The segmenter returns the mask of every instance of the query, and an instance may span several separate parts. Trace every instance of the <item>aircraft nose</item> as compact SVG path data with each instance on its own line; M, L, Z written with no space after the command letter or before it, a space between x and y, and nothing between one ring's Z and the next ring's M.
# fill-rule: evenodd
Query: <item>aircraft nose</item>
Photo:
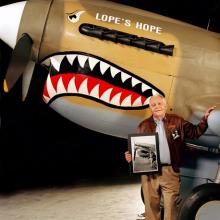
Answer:
M20 2L4 6L0 7L0 39L10 46L12 48L16 47L15 46L18 32L19 26L23 12L26 2L27 1L24 1Z

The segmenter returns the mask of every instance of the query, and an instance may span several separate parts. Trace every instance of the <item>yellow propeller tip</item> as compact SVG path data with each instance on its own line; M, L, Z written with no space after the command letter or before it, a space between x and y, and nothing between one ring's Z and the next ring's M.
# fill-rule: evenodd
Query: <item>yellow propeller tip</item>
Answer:
M4 80L4 86L3 84L4 92L9 92L9 90L6 80Z

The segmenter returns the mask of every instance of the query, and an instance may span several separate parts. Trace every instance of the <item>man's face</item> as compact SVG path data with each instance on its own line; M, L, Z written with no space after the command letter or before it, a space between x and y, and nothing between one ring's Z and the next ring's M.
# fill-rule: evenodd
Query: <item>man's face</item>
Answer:
M150 100L150 107L154 118L155 117L156 119L160 119L164 117L166 112L166 105L165 101L162 97L158 96L153 96Z

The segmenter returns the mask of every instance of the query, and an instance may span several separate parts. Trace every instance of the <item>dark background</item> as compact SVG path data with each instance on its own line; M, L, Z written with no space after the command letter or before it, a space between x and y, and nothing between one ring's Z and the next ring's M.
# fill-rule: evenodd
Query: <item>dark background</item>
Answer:
M124 153L127 149L127 140L116 138L100 134L81 127L67 120L55 112L42 102L40 92L42 88L42 82L34 76L33 83L36 85L31 87L30 95L25 102L21 102L21 81L19 81L10 93L6 95L1 90L0 101L1 120L0 139L0 184L1 190L11 190L19 187L50 184L66 184L82 178L99 179L114 177L124 178L129 177L129 168L124 159ZM117 2L130 5L184 21L201 27L206 28L209 22L209 30L217 32L220 32L220 28L219 24L220 18L220 4L218 0L200 1L191 1L187 0L183 1L153 0L148 1L144 0L132 1L134 0L114 0ZM0 82L2 83L10 58L11 50L7 45L0 41ZM37 66L35 71L40 71L43 76L47 75L40 66ZM17 1L12 1L0 0L0 5L11 3Z
M177 1L171 0L135 0L137 1L131 0L111 0L111 1L132 6L160 14L166 16L187 22L201 27L206 28L210 19L209 30L217 32L220 32L220 0L181 0ZM20 2L15 0L0 0L0 5L3 5L15 2Z

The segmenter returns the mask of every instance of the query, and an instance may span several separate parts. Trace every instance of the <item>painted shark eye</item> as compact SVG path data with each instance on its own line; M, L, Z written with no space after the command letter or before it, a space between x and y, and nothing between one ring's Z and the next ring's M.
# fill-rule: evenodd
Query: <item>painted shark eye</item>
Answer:
M75 23L79 21L81 14L82 14L86 11L75 11L75 12L68 14L68 18L70 22Z

